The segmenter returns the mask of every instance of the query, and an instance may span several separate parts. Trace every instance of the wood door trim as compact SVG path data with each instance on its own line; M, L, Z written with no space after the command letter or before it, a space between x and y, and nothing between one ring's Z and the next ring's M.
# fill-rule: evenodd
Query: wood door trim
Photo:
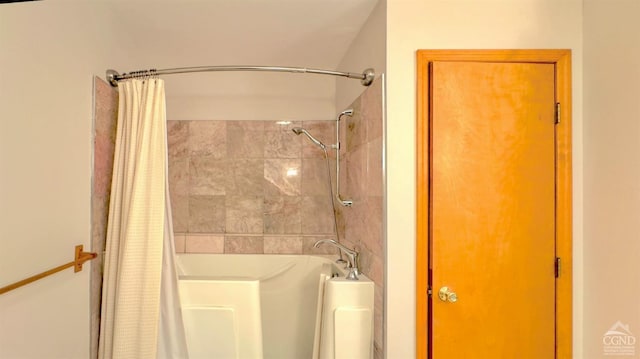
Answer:
M429 228L428 220L420 221L421 218L429 218L429 194L430 172L429 168L430 138L429 128L430 114L430 105L422 100L430 97L429 63L435 61L511 62L554 63L556 68L556 101L561 104L562 114L560 123L556 127L556 159L557 163L556 180L556 256L562 258L561 274L556 281L556 358L572 358L572 187L571 130L572 108L571 81L571 50L418 50L417 58L417 130L416 229L416 358L427 358L428 318L428 298Z

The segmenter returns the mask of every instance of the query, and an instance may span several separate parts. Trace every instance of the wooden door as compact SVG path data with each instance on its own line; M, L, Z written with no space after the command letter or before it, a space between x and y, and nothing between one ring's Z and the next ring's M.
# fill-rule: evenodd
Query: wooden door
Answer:
M431 68L432 90L432 171L432 234L431 287L436 294L431 300L433 346L433 358L553 358L555 346L555 158L554 153L555 101L554 64L446 62L433 62ZM445 286L455 295L440 299L439 293Z
M566 63L559 65L559 61L522 61L533 54L525 50L508 52L503 50L495 53L449 52L419 53L419 94L417 292L417 358L428 356L437 359L460 358L549 358L570 356L571 352L571 272L564 269L558 278L557 257L565 256L565 264L570 264L570 126L556 124L556 103L561 99L571 99L566 88ZM541 57L564 57L568 53L552 50Z

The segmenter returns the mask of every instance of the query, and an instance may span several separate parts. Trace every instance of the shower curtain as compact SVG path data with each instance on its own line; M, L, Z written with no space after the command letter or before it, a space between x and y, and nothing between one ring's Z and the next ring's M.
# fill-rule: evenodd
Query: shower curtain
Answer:
M119 81L119 107L116 143L106 244L99 353L99 358L188 358L177 289L177 275L175 265L173 235L168 191L167 160L167 143L164 83L161 79L130 80Z

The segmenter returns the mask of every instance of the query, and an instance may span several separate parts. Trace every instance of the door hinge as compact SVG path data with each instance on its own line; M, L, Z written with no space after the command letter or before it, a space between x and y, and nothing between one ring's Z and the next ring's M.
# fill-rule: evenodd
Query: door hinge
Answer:
M558 101L555 105L555 124L559 124L560 123L561 109L560 104Z
M555 260L555 276L557 279L560 275L561 265L561 259L558 257L556 257Z

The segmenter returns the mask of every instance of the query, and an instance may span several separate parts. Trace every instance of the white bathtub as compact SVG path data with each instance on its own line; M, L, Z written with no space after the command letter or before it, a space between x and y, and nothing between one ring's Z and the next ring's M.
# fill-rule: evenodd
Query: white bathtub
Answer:
M344 281L344 272L330 260L322 257L303 255L247 255L177 254L180 295L190 356L192 359L205 358L269 359L358 358L367 359L372 357L373 305L373 283L363 275L359 281Z

